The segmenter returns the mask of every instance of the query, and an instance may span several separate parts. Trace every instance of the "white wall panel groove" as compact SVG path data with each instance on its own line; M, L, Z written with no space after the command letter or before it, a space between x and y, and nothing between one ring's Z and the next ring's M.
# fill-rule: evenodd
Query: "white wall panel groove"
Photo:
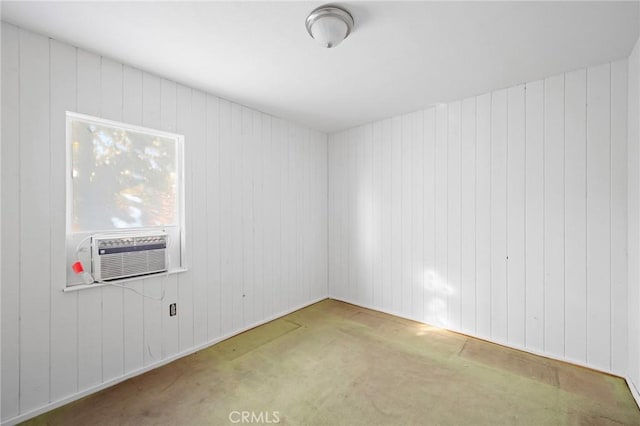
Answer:
M20 146L19 167L20 195L19 202L21 219L18 224L20 243L18 247L20 258L18 262L20 270L19 309L19 344L20 392L19 409L23 411L32 409L48 402L50 386L49 364L50 350L50 300L51 288L49 272L50 268L50 189L49 180L45 178L50 172L50 109L49 100L50 80L49 39L31 33L19 32L19 67L20 71L19 86L19 130ZM40 122L41 126L34 126L32 122ZM44 277L40 271L45 271Z
M618 310L615 301L622 300L628 300L628 276L627 272L628 254L628 218L627 214L628 204L627 195L628 191L627 180L628 171L627 164L627 135L628 115L627 111L628 97L627 81L628 77L628 61L619 61L611 64L611 166L611 279L611 300L612 304L611 317L611 369L618 374L626 374L628 366L628 345L626 336L628 332L628 316L626 311Z
M20 61L19 30L14 26L2 25L2 143L2 204L16 206L12 209L3 209L2 214L2 276L2 290L0 303L2 303L2 380L0 392L2 393L2 414L8 418L19 415L20 373L20 286L7 284L20 282L20 236L19 232L21 219L20 194L20 117ZM76 381L72 377L72 383L68 384L67 389L76 390ZM57 312L57 300L53 298L53 310ZM53 51L53 57L57 58L57 52ZM54 74L58 68L53 66ZM75 50L71 56L75 59ZM71 320L75 319L75 315L71 315ZM14 247L13 251L7 248Z
M544 287L538 284L544 282L544 113L544 81L540 80L526 84L525 99L525 234L525 266L526 298L525 312L526 316L525 337L525 344L527 348L542 348L544 344Z
M52 217L51 228L51 353L51 367L50 400L56 400L75 393L77 389L78 331L78 294L69 298L54 284L66 280L66 253L65 233L66 211L65 187L61 185L52 185L51 212ZM66 181L66 151L64 146L66 126L60 119L68 110L72 111L76 109L76 49L50 39L51 67L51 133L53 141L51 155L51 182ZM109 364L104 366L107 372L113 368L122 370L122 350L119 358L111 359ZM122 307L122 293L118 302ZM103 66L109 67L110 63L103 63ZM105 298L105 303L109 305L109 300ZM106 75L110 72L106 71L101 74ZM118 332L122 333L122 326Z
M639 397L638 389L640 389L640 316L637 308L640 303L640 289L638 284L640 280L640 175L639 171L640 167L640 40L635 45L628 59L627 100L628 115L627 130L627 215L628 257L627 280L628 317L627 336L628 354L626 371L628 384L635 398ZM616 101L611 105L619 105Z

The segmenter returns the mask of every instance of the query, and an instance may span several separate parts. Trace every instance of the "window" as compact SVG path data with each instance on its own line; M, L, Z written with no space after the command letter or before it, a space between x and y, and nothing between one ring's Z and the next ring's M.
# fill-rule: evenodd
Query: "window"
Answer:
M154 230L163 230L174 241L169 269L181 268L184 249L183 217L184 217L182 160L183 156L183 136L73 113L67 113L68 181L67 190L67 258L73 263L78 255L76 246L90 236L99 233L115 234ZM71 284L79 284L71 272L67 282ZM81 260L86 267L91 258Z

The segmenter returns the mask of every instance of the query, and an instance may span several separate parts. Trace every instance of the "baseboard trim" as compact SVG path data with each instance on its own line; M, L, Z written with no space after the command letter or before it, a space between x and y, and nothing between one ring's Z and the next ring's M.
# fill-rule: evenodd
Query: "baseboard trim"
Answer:
M640 408L640 393L636 387L634 383L629 376L625 376L625 380L630 390L635 401L639 408Z
M12 426L59 407L115 385L129 379L170 363L179 359L210 347L220 342L239 334L287 315L291 313L319 302L329 297L322 297L304 303L295 307L286 310L245 327L179 353L162 360L123 375L64 398L58 400L21 414L5 420L0 423L3 426Z
M592 366L582 362L558 356L553 354L537 351L533 349L516 345L482 336L472 334L462 330L431 324L421 319L405 315L401 313L376 307L361 303L330 295L329 298L356 306L384 313L442 329L466 336L471 337L499 345L509 348L518 350L553 360L564 362L624 379L629 383L628 378L622 373ZM636 396L638 391L629 386L640 408L640 398Z

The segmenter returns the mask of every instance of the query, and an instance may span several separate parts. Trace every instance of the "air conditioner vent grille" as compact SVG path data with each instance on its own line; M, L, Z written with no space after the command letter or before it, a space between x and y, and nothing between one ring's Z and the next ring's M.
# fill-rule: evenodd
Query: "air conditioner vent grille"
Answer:
M162 272L167 271L167 236L163 233L157 233L123 237L105 236L95 236L93 240L92 261L94 278L98 281L104 281L118 279Z

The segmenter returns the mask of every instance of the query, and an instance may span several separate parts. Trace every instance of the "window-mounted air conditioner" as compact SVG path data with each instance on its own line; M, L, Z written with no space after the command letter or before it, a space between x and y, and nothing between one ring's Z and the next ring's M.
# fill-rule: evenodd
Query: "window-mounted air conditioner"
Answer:
M132 235L96 235L92 237L92 273L95 281L99 282L158 273L167 271L168 263L167 242L169 237L163 232L152 232Z

